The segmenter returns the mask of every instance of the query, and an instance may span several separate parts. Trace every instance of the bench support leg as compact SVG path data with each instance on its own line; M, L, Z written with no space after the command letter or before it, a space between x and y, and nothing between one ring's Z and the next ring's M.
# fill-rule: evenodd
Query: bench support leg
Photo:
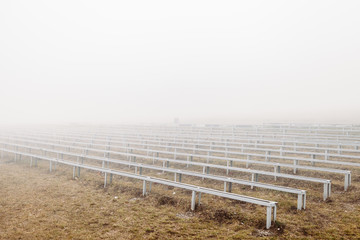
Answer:
M331 183L324 183L324 187L323 198L324 202L329 196L330 198L331 187Z
M229 182L228 187L228 192L231 192L232 190L232 182Z
M255 178L254 180L254 173L252 173L251 178L251 182L254 182ZM254 187L254 185L251 185L251 189L255 188Z
M347 173L349 174L345 174L344 189L344 191L347 191L349 186L350 186L351 182L351 173Z
M273 214L274 215L273 219L274 223L276 221L277 213L277 205L276 204L274 205Z
M104 189L107 185L107 172L105 172L104 176L105 174L104 179Z
M297 206L297 210L301 210L303 206L302 199L303 201L303 195L302 194L298 194Z
M267 207L266 220L266 229L269 229L271 225L271 217L272 207L270 206Z
M146 182L144 179L143 184L143 196L147 195L146 194Z
M195 206L196 192L194 191L192 191L191 206L191 210L194 211L195 210Z
M298 164L298 160L294 160L294 167L295 165L294 170L294 174L298 173L297 172L296 164L297 166Z

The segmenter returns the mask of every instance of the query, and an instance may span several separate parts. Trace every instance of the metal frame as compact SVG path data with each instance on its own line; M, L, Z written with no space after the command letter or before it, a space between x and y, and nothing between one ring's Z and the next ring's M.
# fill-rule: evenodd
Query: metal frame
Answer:
M175 152L155 150L150 150L147 148L140 148L126 147L115 145L114 146L110 140L107 145L96 144L92 143L76 142L68 142L74 146L74 144L84 144L89 147L85 147L81 150L87 149L91 149L93 151L100 150L92 147L97 146L106 147L107 150L110 150L110 146L117 149L121 148L126 150L126 153L134 151L132 150L142 151L146 152L147 157L149 153L164 154L174 154L174 159L179 155L192 158L195 157L206 159L208 164L210 159L226 161L227 166L232 166L232 162L237 162L246 163L246 168L250 164L254 164L270 166L274 167L274 173L280 173L280 167L285 167L294 169L294 175L297 171L297 169L309 170L326 172L340 174L344 175L344 188L345 192L351 184L351 171L319 167L315 167L309 166L299 165L299 161L309 161L299 158L285 157L294 161L293 165L284 163L270 162L270 156L265 156L267 157L266 161L254 160L246 159L241 159L225 157L221 157L206 155L183 153L176 152L176 149L189 150L181 147L175 147ZM68 145L63 145L59 144L35 141L27 141L32 143L61 147L68 147ZM328 161L312 159L311 162L318 162L323 163ZM247 155L250 156L258 156L258 154ZM209 150L208 153L218 151ZM142 146L150 146L146 144L141 145ZM44 141L48 141L48 139L43 139ZM24 141L23 139L18 141ZM275 175L275 181L277 178ZM115 154L118 152L116 150ZM360 162L358 165L360 166ZM276 156L273 157L276 158Z
M242 168L227 166L196 162L192 161L175 160L167 158L156 156L156 161L162 161L164 166L169 167L170 162L183 164L188 165L200 166L204 169L208 168L213 168L242 172L251 174L252 178L255 176L261 175L285 178L311 182L320 183L324 185L323 199L326 200L331 195L331 191L326 189L331 189L331 180L325 179L308 177L295 175L285 174L274 172L269 172L265 171ZM129 163L131 160L131 158L137 158L135 157L153 160L154 163L155 156L150 156L138 154L118 152L108 150L104 150L88 148L84 148L66 145L62 146L68 150L73 149L84 151L87 157L89 151L100 152L107 155L114 154L122 156L129 157ZM29 146L25 145L13 144L9 145L27 148L36 148ZM50 152L55 150L49 149L37 148L46 151ZM41 143L47 145L52 145L54 146L58 144ZM70 154L72 153L66 152L62 152L65 154ZM0 142L0 143L4 144L8 144L5 142ZM22 140L20 141L27 142Z
M17 155L23 156L27 156L32 158L36 158L48 161L51 163L53 162L60 163L74 167L97 171L105 173L104 187L106 187L107 179L107 174L117 175L131 178L141 180L143 181L143 195L149 194L146 190L147 182L152 183L156 183L164 185L171 186L188 190L192 191L191 204L191 209L195 211L195 204L196 194L199 193L199 203L200 201L200 194L204 193L225 198L241 201L258 205L266 207L266 228L269 229L271 225L272 219L271 214L273 210L273 217L274 223L276 220L276 206L277 202L256 198L246 196L232 193L225 192L193 185L176 182L147 176L138 175L111 169L105 168L100 168L96 166L92 166L58 159L59 158L53 158L15 151L4 149L0 150Z

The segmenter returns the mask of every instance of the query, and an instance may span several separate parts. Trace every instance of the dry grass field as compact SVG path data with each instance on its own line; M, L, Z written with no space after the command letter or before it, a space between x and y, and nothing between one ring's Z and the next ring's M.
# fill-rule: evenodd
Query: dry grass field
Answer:
M150 194L145 197L142 196L142 182L115 176L112 184L105 188L103 186L103 176L99 173L82 170L80 178L72 179L72 169L66 166L58 165L55 172L49 173L48 163L39 161L39 166L30 168L26 160L15 163L7 158L0 160L0 239L260 239L360 239L360 170L353 171L353 182L348 192L342 191L343 177L333 176L332 196L324 203L321 198L322 186L279 179L279 185L288 185L308 190L307 209L303 211L296 210L296 199L294 195L259 189L252 190L245 186L234 185L234 192L261 198L278 201L277 223L269 230L265 230L265 208L206 195L202 196L202 204L194 213L190 211L190 193L183 190L154 185ZM222 183L186 177L185 182L221 189ZM147 174L166 178L172 178L163 173L147 172ZM271 178L261 180L272 182ZM313 176L322 176L313 172Z

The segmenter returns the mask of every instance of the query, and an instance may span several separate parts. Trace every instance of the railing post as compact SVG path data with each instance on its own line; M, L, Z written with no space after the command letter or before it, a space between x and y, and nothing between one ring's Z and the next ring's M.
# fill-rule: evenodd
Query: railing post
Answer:
M323 192L323 200L325 201L327 199L328 195L328 191L329 187L328 186L329 184L328 183L324 183L324 185L323 189L324 187Z
M256 174L252 173L251 178L251 182L254 182L255 178L254 180L255 176L254 175ZM251 189L255 188L254 187L253 183L251 186Z
M191 210L194 211L195 210L195 206L196 192L194 191L192 191L191 204Z
M271 216L272 208L271 206L267 206L266 221L266 229L269 229L271 225Z
M273 208L273 215L274 213L273 219L274 223L276 221L277 213L277 205L275 204Z
M278 165L274 166L274 173L280 173L280 167L281 166ZM277 177L275 174L274 179L276 181L277 181Z
M143 183L143 196L147 195L146 194L146 180L144 180Z
M303 205L302 201L303 199L303 195L302 194L298 194L297 207L298 210L301 210Z
M107 172L105 172L104 176L105 174L104 181L104 189L106 187L107 183Z
M351 182L351 173L347 173L348 174L345 174L344 189L344 191L347 191L349 186L350 186Z
M296 167L298 164L298 160L294 160L294 171L293 169L294 173L295 175L297 172L297 168Z
M251 160L251 156L249 155L247 155L247 161L250 161ZM249 162L246 162L246 168L249 168L250 164Z
M228 192L231 192L232 190L232 182L228 182Z

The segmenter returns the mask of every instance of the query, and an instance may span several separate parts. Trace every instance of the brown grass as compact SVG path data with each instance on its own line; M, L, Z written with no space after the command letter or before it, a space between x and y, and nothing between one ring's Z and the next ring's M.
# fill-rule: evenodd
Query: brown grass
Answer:
M49 173L47 163L40 163L38 168L29 168L27 160L21 163L6 162L0 163L0 239L255 239L259 238L264 239L360 239L360 183L354 179L360 175L358 170L353 173L353 185L349 192L343 192L341 178L335 181L331 199L326 202L321 201L321 186L305 185L301 183L290 184L308 189L307 210L297 212L295 196L260 189L252 190L246 187L234 185L234 192L272 200L278 201L278 222L269 230L265 230L265 208L209 196L202 196L202 204L193 214L190 210L190 193L186 191L155 185L148 196L142 197L142 183L125 178L115 177L112 185L103 189L103 177L96 173L88 171L82 171L80 179L72 180L72 170L65 166L57 166L56 172ZM222 188L220 183L199 180L186 177L187 181L205 186L216 186Z

